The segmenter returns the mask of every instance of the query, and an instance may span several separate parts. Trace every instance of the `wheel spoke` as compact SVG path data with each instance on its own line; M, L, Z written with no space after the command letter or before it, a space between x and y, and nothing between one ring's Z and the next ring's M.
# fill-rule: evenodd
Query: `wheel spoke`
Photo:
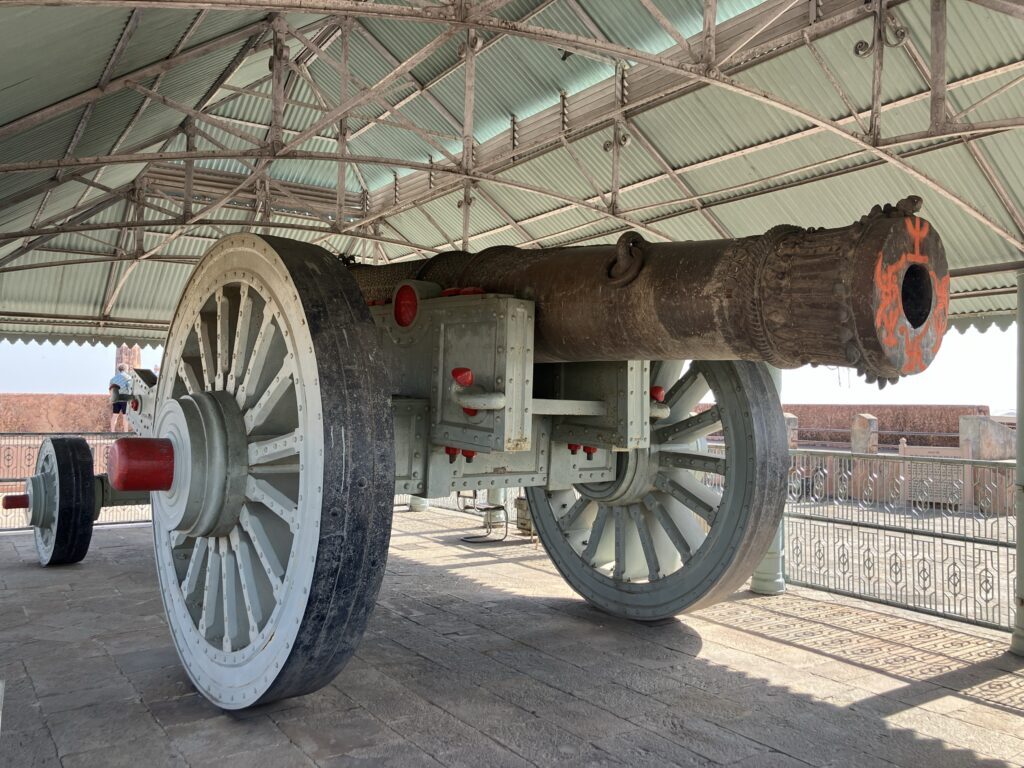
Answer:
M208 552L205 585L204 584L202 610L198 629L208 641L214 639L220 620L222 606L219 596L221 581L221 559L217 551L216 538L208 542Z
M652 364L650 376L650 381L652 386L662 386L669 390L679 381L682 373L683 365L683 361L669 360L664 361L656 361Z
M285 575L285 569L278 558L269 536L267 529L257 515L251 513L247 505L243 505L239 521L241 526L248 536L259 561L265 572L275 594L279 592Z
M583 560L593 567L595 565L594 560L597 554L599 546L603 537L610 511L608 507L604 506L599 506L597 515L591 529L586 547L582 554Z
M654 434L655 440L661 442L690 443L722 429L721 418L717 404L703 412L689 417L679 422L657 429Z
M686 469L701 472L707 472L719 475L726 475L726 457L716 456L709 453L688 451L673 452L663 452L659 459L661 468L669 468Z
M185 576L180 586L183 597L187 606L194 608L198 607L200 602L200 578L207 551L207 539L199 538L196 542L191 555Z
M261 600L254 567L252 549L247 545L236 527L231 533L230 541L235 554L235 560L241 584L243 601L248 620L250 637L254 637L265 623L270 614L265 612Z
M629 508L629 514L638 533L648 570L648 579L652 582L660 578L660 565L653 540L642 511L638 506L634 505Z
M204 387L204 391L212 390L214 381L214 366L215 362L209 324L205 316L200 313L195 324L195 332L199 345L200 358Z
M561 530L564 532L572 528L581 515L592 503L589 497L581 496L562 517L558 518L557 522Z
M222 285L215 295L216 313L217 356L216 360L215 389L220 390L224 388L225 378L228 370L230 349L229 350L230 334L230 307Z
M244 633L239 610L240 598L238 587L236 557L227 537L219 538L222 562L221 567L224 626L224 636L222 640L222 647L225 652L229 652L237 648L244 647L247 639Z
M256 386L260 379L268 358L277 329L273 321L273 314L269 304L264 307L264 313L260 329L253 344L253 348L247 362L245 372L236 392L236 400L243 409L249 399L250 391Z
M276 375L261 397L245 414L244 419L247 433L251 433L263 425L270 414L293 385L293 371L286 363Z
M297 526L297 520L298 508L296 503L266 480L254 478L251 476L247 478L246 489L246 498L254 502L263 504L286 523L290 529L294 532Z
M613 508L614 522L614 533L615 539L614 543L615 561L613 571L613 578L617 581L623 581L625 572L625 543L626 524L624 510L620 507Z
M672 409L668 420L675 422L685 418L690 415L697 405L711 390L701 366L692 363L685 374L671 386L666 394L666 404Z
M204 391L192 365L183 359L179 359L178 363L177 372L178 376L184 384L188 394L193 394Z
M260 465L297 455L301 445L301 433L298 428L287 434L273 438L250 442L248 446L248 461L250 466ZM294 464L296 471L299 465Z
M649 510L674 546L678 552L684 566L692 557L691 548L664 506L651 494L647 494L643 499L644 506Z
M717 513L717 506L712 505L705 499L693 492L693 490L685 487L679 483L659 473L655 479L655 487L673 497L680 503L695 513L710 526L714 524Z
M242 285L240 293L240 300L236 325L234 342L232 348L229 372L227 378L226 387L229 392L234 392L240 375L244 372L244 367L248 360L251 342L250 335L255 312L254 304L247 285Z

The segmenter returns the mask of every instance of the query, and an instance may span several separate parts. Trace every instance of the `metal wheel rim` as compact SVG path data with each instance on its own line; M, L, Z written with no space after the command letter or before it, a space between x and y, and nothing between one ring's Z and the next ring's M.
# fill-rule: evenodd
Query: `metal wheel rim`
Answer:
M651 383L665 386L672 415L653 426L651 450L641 460L657 462L655 487L639 501L598 503L577 491L550 492L542 488L526 489L539 537L561 574L579 594L603 610L621 617L653 621L713 602L736 589L749 576L780 521L784 496L785 427L775 391L765 366L751 362L704 362L694 363L674 385L681 363L655 364ZM703 395L701 379L714 395L720 421L690 414ZM725 438L724 467L708 449L704 438L720 426ZM722 492L712 496L704 479L708 474L686 466L719 466ZM661 467L665 453L684 466ZM608 483L588 489L596 496L606 496ZM676 425L681 431L667 445L665 434ZM694 512L702 501L714 510Z
M44 492L46 525L33 527L35 543L38 557L41 564L46 565L50 562L55 546L57 529L59 522L59 474L57 470L57 458L51 441L48 439L43 442L37 455L35 474L40 475Z
M175 645L192 682L212 703L233 710L255 704L274 682L288 658L305 612L319 538L322 478L309 469L323 453L323 419L316 362L307 325L292 278L278 256L261 238L223 240L201 263L186 290L168 336L157 394L157 413L168 398L197 390L227 391L239 403L245 417L249 458L244 501L239 518L227 535L191 538L167 529L154 509L154 540L161 591ZM281 412L290 412L294 407L294 420L281 419ZM199 349L199 365L191 353Z

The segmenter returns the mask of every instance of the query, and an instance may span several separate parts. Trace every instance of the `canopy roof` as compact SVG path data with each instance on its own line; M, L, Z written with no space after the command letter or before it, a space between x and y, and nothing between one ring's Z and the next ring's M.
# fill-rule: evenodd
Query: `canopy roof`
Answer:
M708 239L758 234L777 224L844 226L879 204L915 194L925 198L923 214L940 226L953 274L951 311L956 328L1011 322L1024 235L1024 8L1010 0L891 1L886 11L862 0L620 0L498 0L452 4L288 0L279 3L85 0L38 5L0 1L0 337L11 339L160 343L186 279L210 244L228 232L251 231L316 241L333 252L372 262L425 258L444 248L612 242L627 228L653 239Z

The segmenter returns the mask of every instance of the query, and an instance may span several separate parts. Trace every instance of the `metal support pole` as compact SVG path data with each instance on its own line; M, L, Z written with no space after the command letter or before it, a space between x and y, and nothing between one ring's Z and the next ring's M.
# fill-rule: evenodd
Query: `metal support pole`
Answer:
M1016 528L1017 533L1016 546L1016 561L1015 610L1014 626L1009 650L1016 655L1024 656L1024 549L1019 542L1024 518L1024 434L1019 416L1024 412L1024 331L1024 269L1017 272L1017 404L1016 457L1015 490Z
M775 595L782 594L785 590L785 573L784 522L782 520L765 556L754 572L751 582L751 591L757 594L766 595ZM770 367L771 374L781 401L781 369Z

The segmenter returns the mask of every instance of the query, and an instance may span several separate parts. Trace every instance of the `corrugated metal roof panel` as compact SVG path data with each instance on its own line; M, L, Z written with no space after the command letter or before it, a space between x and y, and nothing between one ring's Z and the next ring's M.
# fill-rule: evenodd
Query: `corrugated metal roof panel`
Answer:
M5 96L0 102L0 125L95 86L125 26L130 12L124 9L19 7L0 8L0 50L4 50L4 66L0 72L0 90Z

